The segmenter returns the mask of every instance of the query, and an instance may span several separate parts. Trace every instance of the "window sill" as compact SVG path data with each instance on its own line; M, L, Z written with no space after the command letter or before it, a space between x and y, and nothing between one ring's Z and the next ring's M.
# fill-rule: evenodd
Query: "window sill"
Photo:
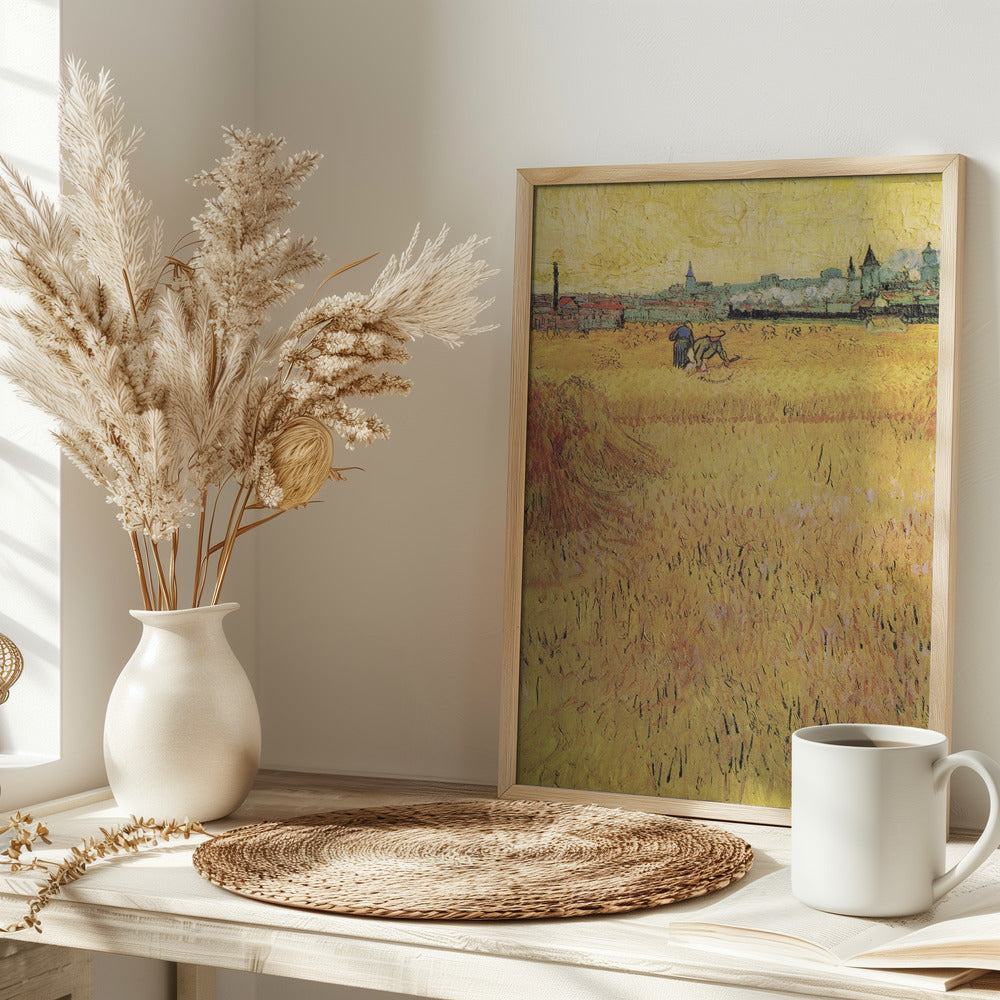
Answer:
M7 754L0 754L0 771L34 767L54 762L59 760L59 756L34 753L11 753Z

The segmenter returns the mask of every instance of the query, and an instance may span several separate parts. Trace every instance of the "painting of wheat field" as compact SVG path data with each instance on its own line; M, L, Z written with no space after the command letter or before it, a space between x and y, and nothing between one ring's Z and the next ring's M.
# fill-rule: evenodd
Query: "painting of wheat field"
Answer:
M930 725L934 658L935 517L942 501L938 443L943 377L950 408L952 371L941 372L943 273L953 264L942 249L942 223L947 214L940 170L923 172L636 182L535 184L532 189L526 388L515 726L517 785L780 808L789 806L789 736L798 727L835 721Z

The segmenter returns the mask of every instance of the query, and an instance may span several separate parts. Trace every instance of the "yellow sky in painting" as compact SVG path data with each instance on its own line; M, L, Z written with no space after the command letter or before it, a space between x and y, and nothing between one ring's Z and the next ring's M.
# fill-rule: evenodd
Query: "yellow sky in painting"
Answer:
M850 255L859 269L869 243L882 263L900 249L940 248L941 186L939 174L582 185L548 185L535 188L533 271L534 291L551 289L553 260L559 262L560 286L563 291L656 292L683 280L690 259L697 280L716 283L757 281L763 273L776 273L783 278L819 276L821 270L834 266L846 272Z

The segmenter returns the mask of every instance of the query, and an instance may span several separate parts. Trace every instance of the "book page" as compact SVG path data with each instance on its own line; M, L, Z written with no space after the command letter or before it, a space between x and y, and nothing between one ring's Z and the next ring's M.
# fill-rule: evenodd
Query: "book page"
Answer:
M897 938L907 931L891 922L831 914L811 908L792 897L790 868L783 868L743 886L724 900L707 907L690 921L675 921L670 924L670 939L679 943L695 943L695 938L706 936L718 943L719 935L706 932L705 925L750 929L781 935L817 946L825 951L830 962L838 964L861 952L870 950ZM768 942L755 934L753 947L768 951ZM778 944L773 951L788 954L788 947ZM804 947L802 953L816 959L812 948Z
M1000 970L1000 913L995 912L957 918L943 923L931 925L857 956L852 964L873 967L891 967L903 961L907 967L951 965L973 966L980 969Z
M785 868L745 885L725 899L702 910L696 920L671 922L670 937L680 943L739 941L739 936L724 930L711 932L706 925L764 932L752 935L754 949L787 956L796 941L811 943L827 952L829 961L862 965L867 957L892 958L911 966L917 964L906 955L910 951L923 956L922 965L963 966L972 964L964 950L960 955L944 946L960 941L994 942L977 950L984 956L978 968L1000 968L987 962L992 955L995 961L1000 951L1000 853L993 853L990 860L926 912L905 918L875 919L844 916L818 911L796 900L791 893L790 869ZM950 844L946 855L949 868L968 850L968 844ZM818 958L814 948L800 946L802 957ZM767 934L784 936L770 948ZM942 947L928 951L934 941Z

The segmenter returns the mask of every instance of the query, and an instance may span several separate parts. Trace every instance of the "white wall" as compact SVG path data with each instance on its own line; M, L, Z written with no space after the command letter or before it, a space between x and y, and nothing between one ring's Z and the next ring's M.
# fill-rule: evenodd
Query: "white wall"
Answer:
M993 527L1000 447L994 423L998 385L996 199L1000 147L987 110L1000 104L993 43L1000 11L986 0L948 5L850 0L834 4L516 0L500 4L483 0L258 0L258 124L329 155L304 194L302 216L338 265L376 249L394 251L416 220L494 235L488 256L505 271L494 283L499 331L452 353L426 342L414 345L412 397L377 406L393 427L393 438L356 455L367 471L328 493L324 507L284 519L261 537L261 663L266 760L273 765L489 781L495 777L500 636L514 175L523 166L962 152L970 156L965 321L962 331L959 574L955 679L955 744L1000 752L994 709L1000 694L993 623L1000 537ZM982 815L974 782L956 795L957 820L972 824Z
M432 236L447 222L458 240L475 231L494 236L487 255L506 271L487 291L499 300L490 318L501 327L454 352L431 340L415 343L406 373L415 381L411 396L370 401L392 428L391 439L354 452L338 451L336 462L366 469L324 490L325 503L282 519L260 533L261 665L264 754L267 765L347 772L495 780L509 350L510 216L517 148L502 149L521 129L519 103L504 80L506 59L489 38L504 5L468 4L449 9L426 3L258 3L258 128L285 135L293 148L316 148L327 155L304 190L294 225L318 236L333 268L378 250L381 257L338 279L337 290L368 288L392 253L404 249L417 222ZM467 58L486 61L473 72L455 68ZM483 102L494 112L481 116L472 109Z

